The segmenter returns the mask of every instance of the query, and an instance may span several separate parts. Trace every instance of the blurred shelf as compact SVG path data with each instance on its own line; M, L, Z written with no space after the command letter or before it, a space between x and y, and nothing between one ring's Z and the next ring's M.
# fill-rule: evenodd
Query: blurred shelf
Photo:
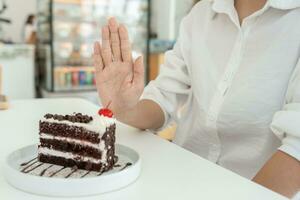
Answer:
M71 87L57 88L56 89L57 92L71 92L78 91L76 92L92 91L96 91L96 87L94 86L79 86L75 87Z
M37 61L42 86L46 91L61 92L95 90L95 80L94 68L90 67L92 64L93 44L95 40L100 40L101 34L100 27L107 23L107 17L112 15L117 17L121 23L127 23L129 33L132 38L132 49L139 54L143 54L145 58L148 56L149 11L148 0L130 0L126 1L112 0L39 0L37 3L37 14L38 27L37 31L39 51Z
M90 71L95 71L95 67L93 66L82 66L66 65L57 65L56 67L55 65L55 70L61 70L65 69L75 71L85 70Z

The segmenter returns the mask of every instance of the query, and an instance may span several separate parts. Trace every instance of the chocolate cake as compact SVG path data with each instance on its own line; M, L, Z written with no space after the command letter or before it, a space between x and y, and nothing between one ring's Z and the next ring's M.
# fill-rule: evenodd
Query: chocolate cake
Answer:
M115 162L115 128L116 130L115 120L109 116L99 115L93 117L79 113L70 115L46 114L39 124L39 131L40 143L38 147L38 161L48 163L59 165L66 167L74 167L80 169L103 172L112 169Z

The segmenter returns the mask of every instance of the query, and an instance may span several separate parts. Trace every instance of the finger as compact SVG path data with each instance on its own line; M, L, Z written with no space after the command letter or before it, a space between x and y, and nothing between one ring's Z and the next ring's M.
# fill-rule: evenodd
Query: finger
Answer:
M144 71L143 56L139 56L141 57L138 57L134 63L133 68L133 77L132 82L139 82L144 80Z
M115 18L113 17L109 19L109 25L111 46L113 55L114 61L121 61L121 56L120 41L118 29L119 29L119 25Z
M128 32L125 26L124 25L120 25L119 29L119 33L121 45L121 50L122 60L125 62L132 62L132 57L131 46L128 34Z
M105 67L108 67L112 61L112 56L110 44L110 37L109 30L108 26L104 26L102 29L102 46L101 53L102 57Z
M96 71L97 72L101 72L104 68L104 67L101 54L101 46L99 42L95 42L94 45L94 54L93 56L94 60L94 64Z

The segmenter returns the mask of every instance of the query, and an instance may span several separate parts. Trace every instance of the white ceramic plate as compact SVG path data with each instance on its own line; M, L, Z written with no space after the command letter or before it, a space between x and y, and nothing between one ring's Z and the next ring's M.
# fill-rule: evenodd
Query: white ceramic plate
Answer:
M61 166L39 163L36 159L23 166L20 165L37 157L37 145L28 146L15 151L8 156L4 167L6 180L13 186L23 191L36 194L50 196L59 196L64 197L94 195L108 192L120 189L135 181L139 176L141 169L141 160L138 153L132 149L123 145L117 144L116 147L116 154L119 159L113 170L99 175L99 172L90 172L83 170L78 170L73 174L71 168L66 168L62 170ZM55 171L59 171L54 176L50 177ZM20 172L26 167L28 168L24 171L29 173ZM127 163L132 163L129 167Z

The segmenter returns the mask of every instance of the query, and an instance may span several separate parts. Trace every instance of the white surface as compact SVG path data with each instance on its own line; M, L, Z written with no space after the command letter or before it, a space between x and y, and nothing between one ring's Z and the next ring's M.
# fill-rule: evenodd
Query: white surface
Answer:
M3 69L3 92L10 100L23 99L30 99L35 97L34 80L35 75L34 74L34 47L30 45L0 45L0 54L5 53L9 55L13 54L19 51L25 51L27 55L19 55L13 58L9 57L5 58L0 57L0 64Z
M117 124L117 142L128 146L134 149L140 154L143 164L141 175L135 183L121 190L97 196L86 197L79 199L86 200L117 200L121 199L136 200L170 199L175 200L189 199L218 200L252 200L256 199L271 200L284 200L287 199L254 183L212 163L173 144L149 133L140 131L121 124ZM0 133L3 138L0 147L0 162L2 167L6 155L17 149L27 145L38 142L38 121L46 112L57 113L63 113L82 112L92 115L98 110L98 107L86 101L78 99L52 100L45 99L42 100L14 101L10 110L4 111L0 111ZM0 185L0 199L11 200L11 199L34 200L52 199L22 192L10 186L4 179L2 170L1 168ZM57 200L61 198L54 198Z
M98 95L99 94L95 91L83 91L77 92L79 91L67 92L50 92L43 89L41 89L42 97L45 98L80 98L88 100L96 104L98 104L100 103Z
M103 193L120 189L135 181L139 176L141 169L141 161L137 152L132 149L122 145L116 145L116 154L122 158L127 157L126 160L132 162L131 166L121 171L115 171L105 174L105 173L100 176L95 176L99 173L96 173L93 177L87 176L83 178L68 178L68 179L60 177L42 177L32 174L26 174L20 171L20 164L37 157L37 145L32 145L25 147L11 153L6 160L5 165L5 176L9 183L15 187L34 194L38 194L50 196L62 196L66 197L75 196L83 196Z

